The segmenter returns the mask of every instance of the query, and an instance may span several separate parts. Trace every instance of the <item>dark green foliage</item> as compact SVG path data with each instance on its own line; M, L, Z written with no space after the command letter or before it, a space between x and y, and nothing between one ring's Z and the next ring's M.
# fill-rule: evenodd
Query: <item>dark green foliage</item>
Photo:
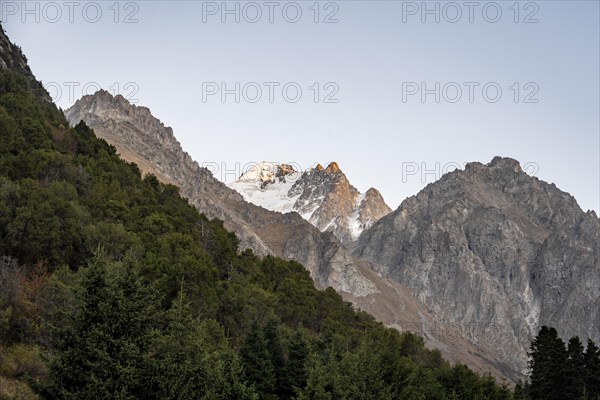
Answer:
M588 399L600 399L600 351L597 345L590 339L588 339L586 351L584 355L584 363L583 378L585 387L584 388L584 392Z
M227 344L220 325L214 320L199 320L192 318L190 309L177 301L169 311L161 312L160 303L155 291L142 282L137 266L129 260L124 263L109 265L104 255L95 258L83 274L78 303L74 313L68 316L66 325L60 329L59 341L55 346L56 356L50 360L50 384L41 390L45 398L62 399L130 398L135 399L253 399L256 395L242 382L241 366L236 353Z
M50 363L50 375L53 383L47 389L47 398L72 399L88 399L117 397L125 399L138 397L145 384L144 372L148 364L148 351L150 346L153 323L158 314L158 308L150 290L143 283L134 266L129 262L109 272L107 260L103 255L94 259L83 275L75 312L67 318L67 325L61 329L60 339L55 348L57 353Z
M298 329L293 334L290 340L288 351L288 358L286 363L281 372L280 381L280 399L289 399L293 397L295 393L306 386L308 376L307 363L310 352L307 336L304 330Z
M528 394L529 390L529 386L528 383L523 383L522 381L518 381L513 391L513 399L516 400L526 400L530 398Z
M572 400L590 399L595 400L600 398L600 392L598 384L600 380L600 357L597 346L592 340L588 340L586 352L578 336L571 338L566 347L554 328L543 326L531 345L530 362L530 375L531 383L524 391L520 386L518 396L515 388L515 398L527 398L544 400L561 399Z
M531 382L530 395L532 399L549 400L562 400L565 395L565 388L563 384L564 374L567 359L567 355L564 343L554 328L543 326L535 339L531 345L530 361L531 377Z
M491 376L481 377L477 375L467 367L459 364L453 367L451 373L446 376L446 385L457 398L488 399L511 399L511 392L506 388L497 386Z
M248 380L256 389L261 395L261 399L276 399L275 393L276 387L276 375L275 368L273 364L273 356L269 345L269 341L266 336L264 328L255 323L247 337L240 351L241 358L244 366L244 374Z
M567 359L565 367L565 385L567 388L564 399L567 400L579 400L583 397L585 389L584 372L585 365L584 356L584 348L579 338L577 336L570 339L567 346Z
M253 389L249 388L242 379L242 366L235 351L229 347L220 325L215 320L200 320L192 318L190 308L178 302L165 315L166 329L156 335L153 341L149 383L142 393L144 399L224 399L236 400L255 399L256 395Z

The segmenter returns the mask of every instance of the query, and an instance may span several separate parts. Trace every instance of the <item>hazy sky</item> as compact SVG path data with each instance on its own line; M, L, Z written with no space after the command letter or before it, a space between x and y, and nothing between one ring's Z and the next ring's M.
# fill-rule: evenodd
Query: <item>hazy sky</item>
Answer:
M516 158L527 171L574 195L583 209L600 210L599 1L478 2L324 1L203 2L199 1L77 2L0 1L0 18L10 38L24 49L34 74L45 83L58 104L65 109L86 90L91 94L100 86L147 107L167 125L172 127L183 147L200 163L210 165L218 178L229 182L242 172L246 164L263 160L292 163L304 167L335 160L360 191L376 186L392 208L451 168L472 161L489 162L496 154Z

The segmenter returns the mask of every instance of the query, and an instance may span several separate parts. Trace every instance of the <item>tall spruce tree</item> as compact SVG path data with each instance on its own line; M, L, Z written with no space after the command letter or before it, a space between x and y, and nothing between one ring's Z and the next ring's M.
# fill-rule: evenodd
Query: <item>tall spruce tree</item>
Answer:
M282 399L288 399L292 398L297 391L303 389L306 385L308 377L307 362L310 352L308 345L308 341L302 330L296 330L292 336L289 344L288 357L282 376L283 386L286 388L287 392L283 394Z
M584 377L585 393L588 399L596 400L600 399L600 351L597 345L590 339L588 339L586 352L584 354Z
M531 372L531 378L530 395L533 400L564 400L566 392L564 385L564 374L567 361L567 354L564 343L554 328L543 326L534 340L531 345L530 359L529 363Z
M276 376L275 369L272 362L272 357L267 338L266 340L264 329L256 322L254 322L250 331L240 350L242 360L244 367L244 376L248 379L249 383L253 384L260 395L261 400L273 400L277 399L275 394L276 384Z
M277 399L287 398L289 392L289 388L286 385L284 374L285 374L285 364L284 353L280 330L279 329L279 322L277 318L271 316L267 321L264 327L264 333L266 342L269 350L271 363L275 374L275 384L274 393Z
M565 400L580 400L584 394L584 348L578 336L575 336L569 340L567 347L567 361L565 367L564 384L565 388Z
M176 400L200 399L223 400L250 400L258 398L252 389L247 387L242 379L242 366L238 356L229 346L223 332L222 328L216 321L208 319L202 320L193 318L188 305L183 303L183 295L180 301L174 302L173 307L165 313L165 327L160 335L156 336L153 342L152 353L151 383L143 394L144 399Z
M152 293L142 282L135 265L129 262L108 273L109 264L104 254L97 254L83 275L78 307L68 318L68 324L60 329L60 341L56 347L57 353L50 363L51 386L44 390L43 397L55 399L89 399L108 398L131 399L139 398L145 384L145 371L148 364L148 350L151 340L152 326L158 315L157 302Z

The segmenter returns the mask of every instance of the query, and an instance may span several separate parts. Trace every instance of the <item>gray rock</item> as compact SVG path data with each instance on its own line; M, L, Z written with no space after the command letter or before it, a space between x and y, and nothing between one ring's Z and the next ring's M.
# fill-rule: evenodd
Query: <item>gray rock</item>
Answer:
M391 211L378 191L372 187L365 194L361 194L349 181L336 162L332 162L325 168L318 166L305 172L295 183L290 190L288 196L293 197L298 196L293 208L305 217L321 231L331 231L345 244L349 244L357 239L363 231Z
M510 378L516 379L526 371L526 354L530 341L543 324L554 326L565 340L577 334L584 340L588 338L600 341L600 222L594 212L584 213L571 195L522 171L518 162L512 159L496 157L489 164L471 163L464 170L449 173L414 196L407 199L395 210L362 234L354 250L355 255L377 264L380 272L402 284L416 289L422 303L444 323L457 323L489 360L495 360Z

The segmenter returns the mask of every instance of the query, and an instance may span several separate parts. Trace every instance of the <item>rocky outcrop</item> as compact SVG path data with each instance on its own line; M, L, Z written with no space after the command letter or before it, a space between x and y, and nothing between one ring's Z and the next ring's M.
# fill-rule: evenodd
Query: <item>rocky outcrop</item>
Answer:
M565 339L577 335L584 340L589 337L597 342L600 338L600 221L594 212L583 213L573 197L555 187L523 172L518 162L512 159L496 157L489 164L471 163L462 171L451 172L416 195L405 200L397 210L383 218L362 235L354 251L355 255L377 264L381 273L414 290L422 303L445 324L456 324L486 358L492 360L510 377L517 378L526 370L526 353L530 341L542 324L554 326Z
M295 171L286 165L289 175L288 179L275 179L282 164L263 162L254 166L229 186L242 194L247 201L275 211L295 211L322 232L332 232L343 244L350 244L358 238L363 230L370 227L378 220L391 211L378 191L372 187L363 195L351 184L336 162L332 162L324 169L320 164L302 173Z
M365 230L368 229L375 223L383 217L391 212L391 209L388 207L379 191L374 188L369 188L360 201L359 206L356 211L358 213L357 220L359 224L358 229L361 233Z

